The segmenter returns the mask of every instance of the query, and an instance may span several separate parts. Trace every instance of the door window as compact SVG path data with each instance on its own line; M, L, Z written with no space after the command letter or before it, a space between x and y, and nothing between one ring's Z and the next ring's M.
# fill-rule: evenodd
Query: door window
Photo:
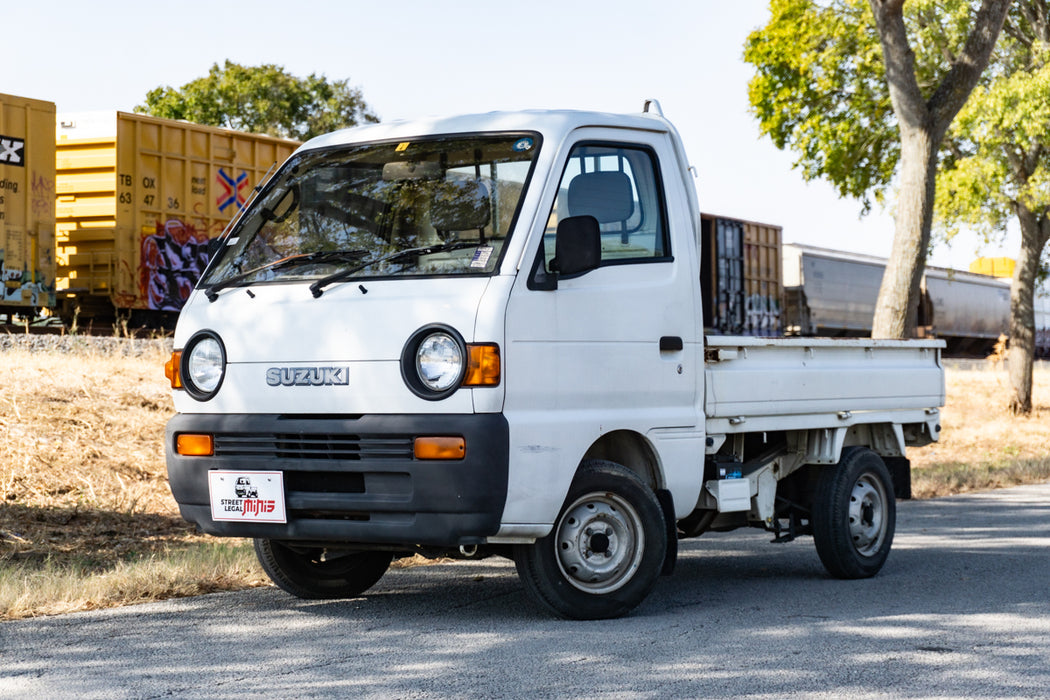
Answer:
M597 219L601 234L601 265L671 261L664 203L654 154L647 148L614 144L584 143L574 147L563 174L554 205L549 216L544 237L546 270L555 251L555 234L559 220L573 216L590 215Z

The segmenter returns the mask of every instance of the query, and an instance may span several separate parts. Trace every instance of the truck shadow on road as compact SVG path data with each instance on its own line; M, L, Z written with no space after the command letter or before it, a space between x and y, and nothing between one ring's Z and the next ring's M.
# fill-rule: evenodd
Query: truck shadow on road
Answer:
M964 614L973 610L975 597L984 605L1011 606L1048 603L1045 591L1028 580L1049 579L1050 503L1037 500L1005 505L993 495L974 494L963 498L905 502L899 505L898 530L891 555L884 569L873 579L846 581L830 578L821 564L810 537L801 537L787 544L770 544L771 534L758 530L712 533L681 542L675 574L660 579L652 595L630 616L636 618L695 612L702 617L721 612L736 614L741 610L830 619L831 602L850 603L840 616L851 618L917 614ZM269 604L307 614L357 622L391 616L468 613L472 619L500 623L547 621L567 626L595 624L553 620L549 614L529 603L508 559L495 558L392 570L367 595L351 601L303 602L273 590Z
M76 690L80 696L152 696L166 694L217 697L262 690L279 698L339 694L361 697L510 697L796 695L1003 696L1045 696L1050 689L1050 604L1045 587L1050 575L1050 484L1028 497L1005 500L997 493L901 504L895 548L881 574L871 579L841 582L826 575L809 537L775 546L762 531L709 534L684 542L675 575L661 578L651 596L630 617L585 623L555 619L529 605L510 561L496 559L393 570L361 599L323 602L300 601L271 588L0 625L0 690Z

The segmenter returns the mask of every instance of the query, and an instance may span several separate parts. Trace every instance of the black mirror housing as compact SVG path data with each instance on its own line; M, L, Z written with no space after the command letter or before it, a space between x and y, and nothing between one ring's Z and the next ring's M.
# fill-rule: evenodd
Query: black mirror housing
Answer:
M581 275L598 267L601 259L601 240L598 220L594 216L583 215L565 218L559 221L556 232L555 247L555 256L551 262L552 271L558 272L559 278L569 278Z

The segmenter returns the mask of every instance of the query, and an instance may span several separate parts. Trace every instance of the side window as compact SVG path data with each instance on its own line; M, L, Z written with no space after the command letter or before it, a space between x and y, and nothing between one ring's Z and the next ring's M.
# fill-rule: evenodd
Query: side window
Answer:
M549 264L555 249L555 234L559 220L572 216L591 215L597 219L601 233L601 265L670 260L663 196L654 152L642 147L614 144L584 143L574 147L563 174L556 199L548 220L544 238L546 270L550 271Z

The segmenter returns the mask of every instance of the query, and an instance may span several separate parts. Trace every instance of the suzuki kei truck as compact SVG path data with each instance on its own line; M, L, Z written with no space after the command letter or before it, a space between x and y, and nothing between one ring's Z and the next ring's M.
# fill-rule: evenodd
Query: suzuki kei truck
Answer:
M840 578L871 577L885 564L895 532L895 499L911 492L906 448L936 441L945 394L940 341L705 336L700 279L700 214L690 168L675 128L647 103L646 113L630 116L568 111L502 113L369 125L318 137L303 145L280 167L228 229L180 316L168 368L177 412L166 428L169 483L183 516L211 535L253 538L261 566L280 588L303 599L356 597L378 581L396 556L511 557L529 596L559 616L583 619L616 617L631 611L674 566L678 539L742 527L768 530L779 542L810 534L826 570Z

